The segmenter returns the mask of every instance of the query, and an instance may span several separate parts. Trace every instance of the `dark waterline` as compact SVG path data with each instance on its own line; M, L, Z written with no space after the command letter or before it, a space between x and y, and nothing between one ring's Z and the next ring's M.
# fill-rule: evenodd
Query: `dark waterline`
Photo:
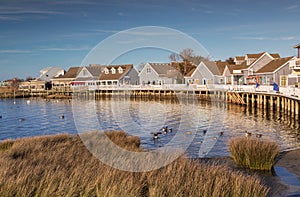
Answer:
M261 133L263 139L272 139L277 141L282 150L300 148L300 141L299 122L294 120L289 117L282 114L269 111L259 110L247 107L217 102L200 102L193 100L184 100L180 102L172 100L146 100L138 99L134 100L122 99L108 99L93 101L78 101L75 106L74 102L69 100L46 100L40 99L4 99L0 100L0 115L2 115L2 119L0 119L0 140L21 138L25 137L63 133L77 134L77 129L73 118L74 112L77 126L79 121L83 121L92 127L85 129L112 130L124 130L130 134L140 136L142 140L142 147L148 149L156 149L163 146L168 145L177 147L181 145L181 140L172 141L179 131L180 132L182 141L187 140L191 140L191 144L187 150L187 154L191 157L208 156L206 157L228 156L227 142L231 137L240 136L244 136L245 131L256 133ZM173 129L173 133L163 134L158 140L154 141L150 132L155 132L166 125ZM95 116L99 124L95 123ZM203 130L208 130L204 135ZM224 135L219 135L221 131Z

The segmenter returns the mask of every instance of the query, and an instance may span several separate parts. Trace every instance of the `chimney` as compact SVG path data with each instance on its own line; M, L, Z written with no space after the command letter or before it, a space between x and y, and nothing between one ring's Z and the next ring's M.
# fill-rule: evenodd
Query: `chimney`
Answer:
M296 48L298 50L297 55L298 58L300 58L300 44L296 45L293 47Z

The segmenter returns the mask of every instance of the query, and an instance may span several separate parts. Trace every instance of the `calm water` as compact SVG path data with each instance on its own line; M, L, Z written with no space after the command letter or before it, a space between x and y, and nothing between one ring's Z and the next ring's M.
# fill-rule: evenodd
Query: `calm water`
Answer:
M2 99L0 102L0 115L2 115L2 119L0 119L0 140L21 138L30 136L45 135L61 133L70 133L74 134L88 130L123 130L131 134L140 136L142 140L142 146L147 149L155 149L166 145L173 146L180 146L182 142L189 141L190 145L187 150L187 154L191 157L208 156L206 157L225 156L229 155L227 147L227 143L230 138L236 136L244 136L246 130L253 133L254 137L256 133L261 133L263 139L272 139L277 141L282 150L300 148L300 140L299 123L281 114L255 110L245 107L216 102L209 103L205 102L199 103L193 100L189 101L185 100L181 102L162 100L143 100L111 99L95 101L64 100L24 99ZM156 132L165 125L173 129L173 133L162 134L158 140L154 141L150 132ZM180 134L180 140L173 140L177 134ZM223 136L218 134L223 131ZM63 120L60 116L64 116Z

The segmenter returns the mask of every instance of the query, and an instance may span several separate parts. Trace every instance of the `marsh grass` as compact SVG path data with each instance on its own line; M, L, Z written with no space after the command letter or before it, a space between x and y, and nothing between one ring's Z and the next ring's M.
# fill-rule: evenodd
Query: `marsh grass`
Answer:
M9 149L11 146L12 148L12 146L14 142L13 140L5 140L1 142L0 145L0 151L3 151Z
M275 159L279 153L279 146L274 141L257 139L255 138L234 138L229 141L229 149L231 153L231 156L235 162L237 164L241 166L255 170L261 170L270 171L274 165Z
M245 175L240 172L232 170L225 166L221 166L213 163L202 163L198 161L193 161L182 157L168 165L160 169L148 172L127 172L112 168L102 163L94 157L92 155L83 144L79 136L61 134L59 135L28 138L17 140L11 145L4 145L0 142L0 147L7 147L0 152L0 196L114 196L208 196L266 196L269 189L261 183L257 176L253 176ZM117 132L108 134L115 143L122 144L119 146L128 146L131 150L134 146L136 151L140 151L139 144L139 139L128 135L122 132Z

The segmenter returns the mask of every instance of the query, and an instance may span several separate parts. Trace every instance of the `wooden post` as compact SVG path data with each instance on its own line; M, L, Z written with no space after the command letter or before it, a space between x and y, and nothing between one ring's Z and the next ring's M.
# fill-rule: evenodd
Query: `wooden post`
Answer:
M276 103L277 111L280 111L280 103L281 105L280 101L282 99L278 96L276 96Z

